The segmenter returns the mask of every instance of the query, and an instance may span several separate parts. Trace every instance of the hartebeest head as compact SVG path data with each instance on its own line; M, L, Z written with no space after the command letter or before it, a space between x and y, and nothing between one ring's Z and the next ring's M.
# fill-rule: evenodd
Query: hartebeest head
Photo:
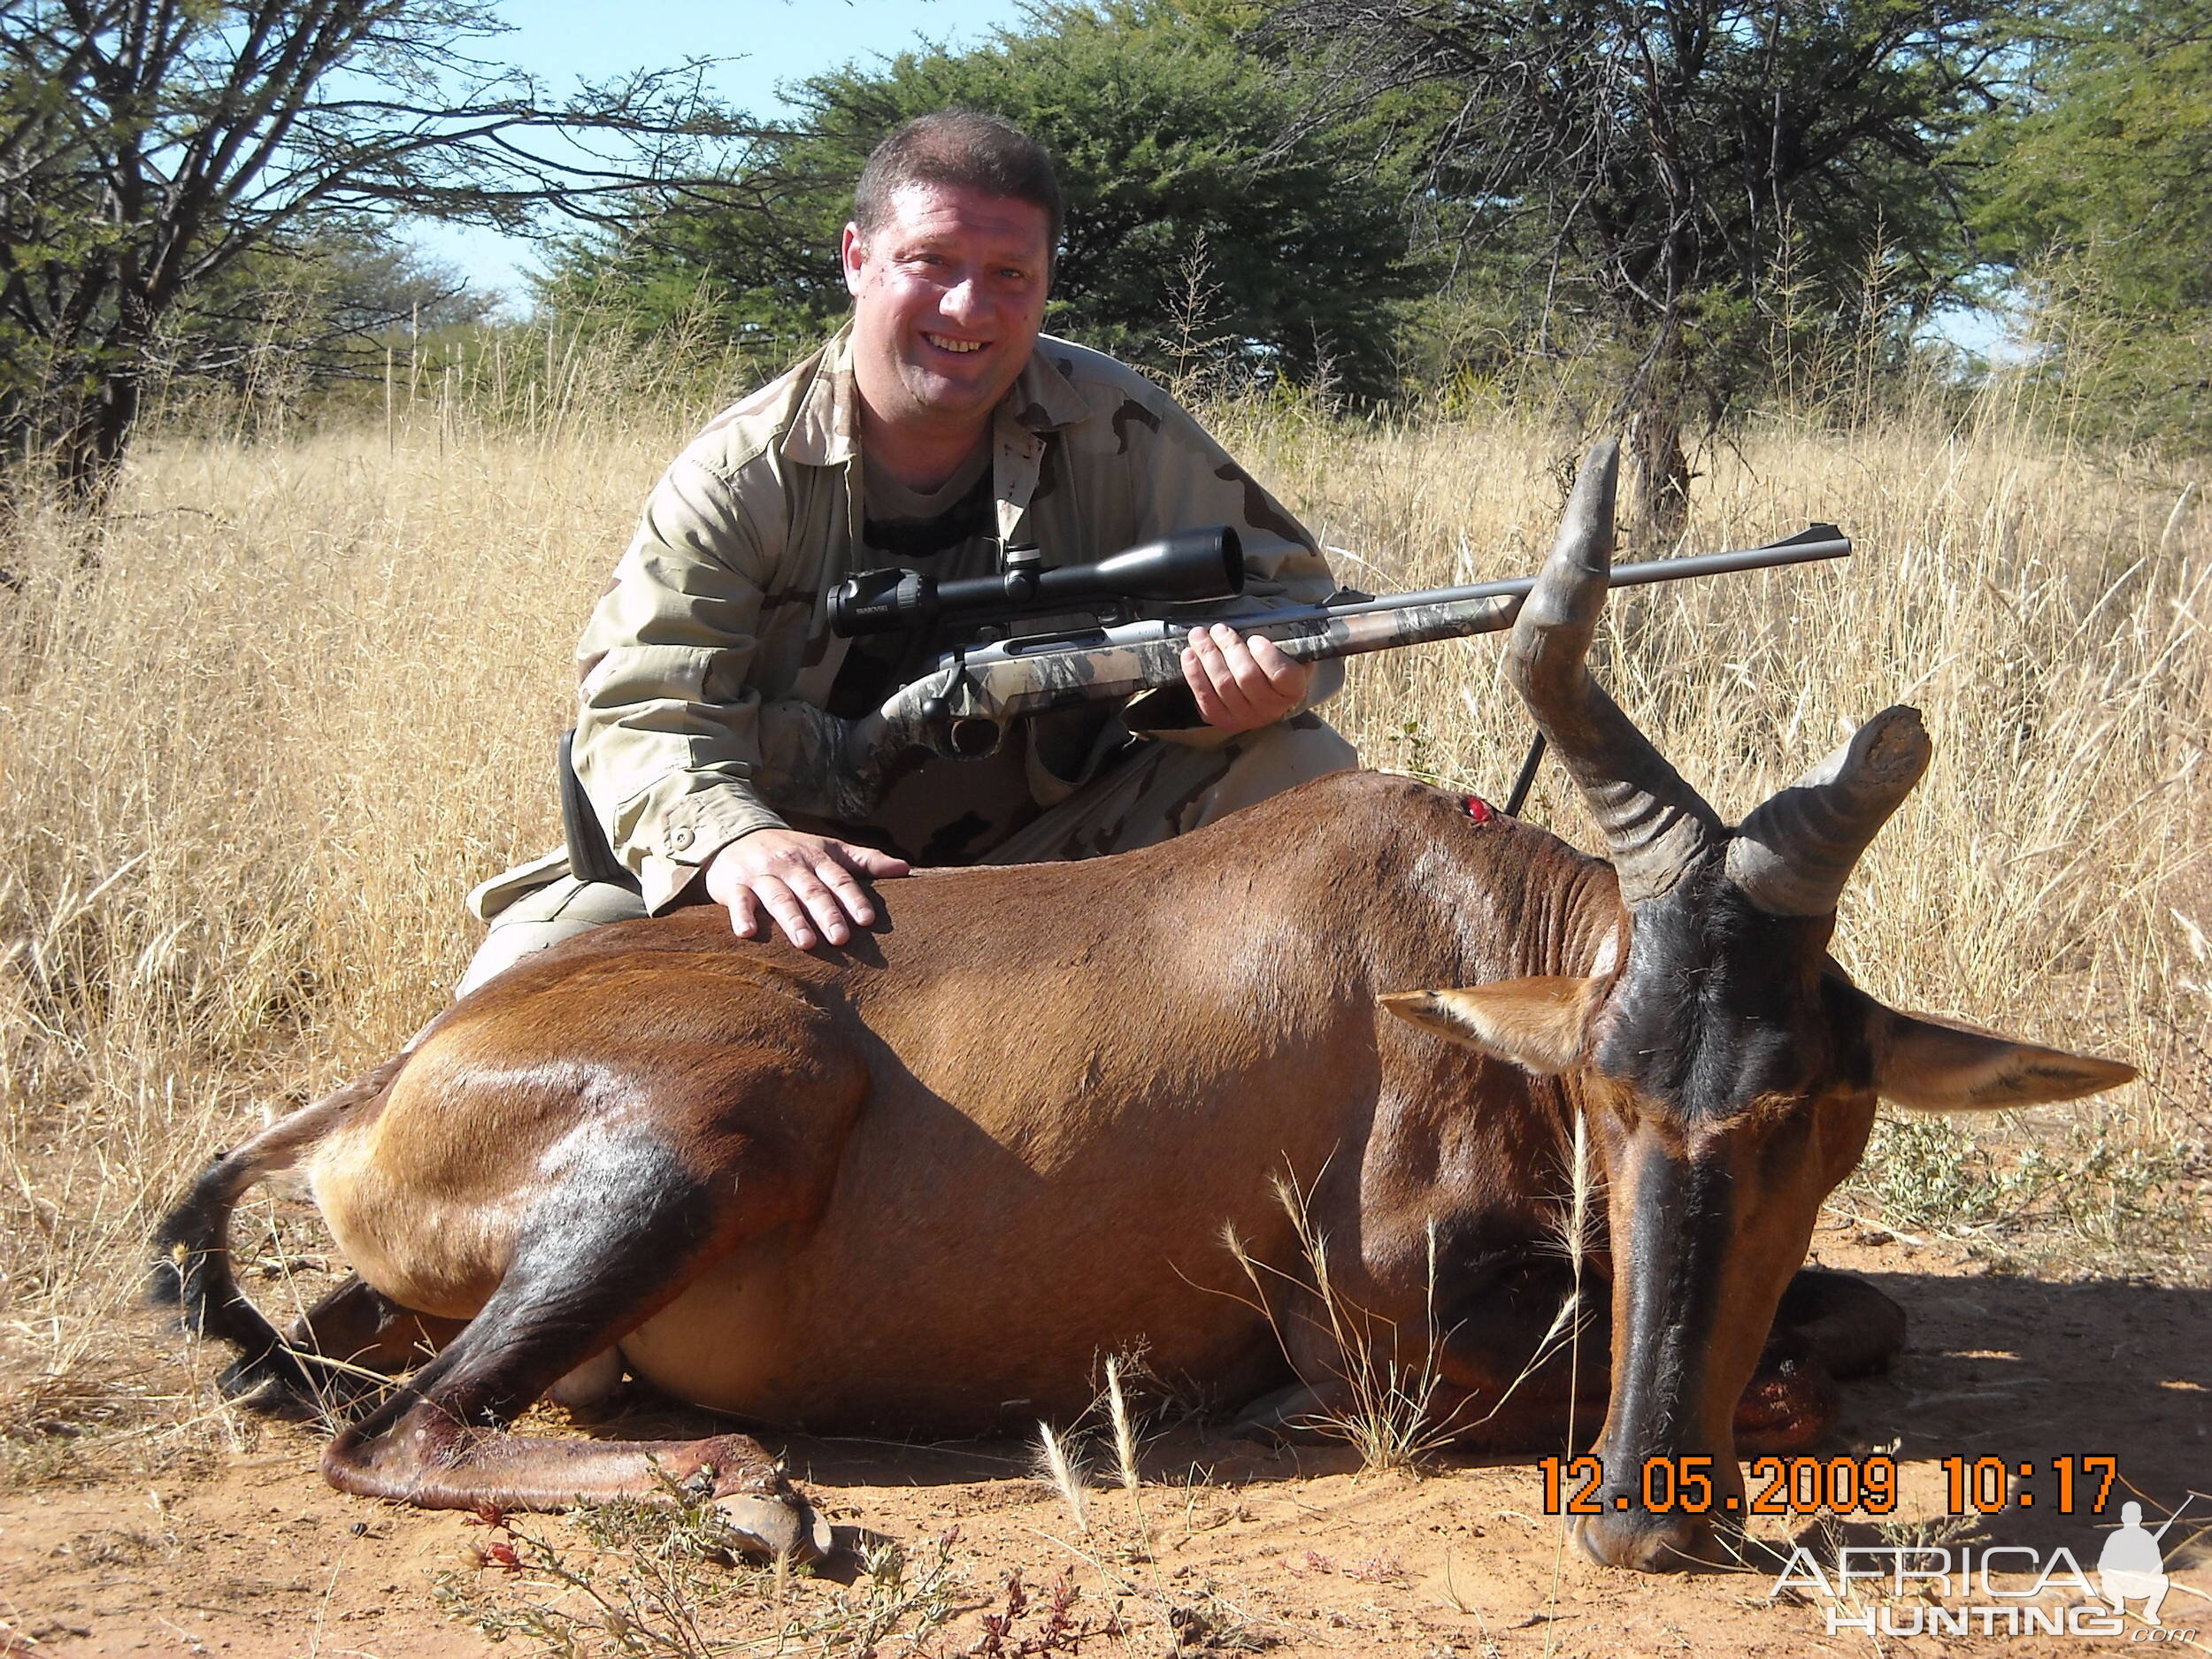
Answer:
M1862 1156L1878 1097L1921 1111L1990 1109L2074 1098L2129 1080L2134 1070L1890 1010L1857 989L1827 955L1839 896L1856 861L1926 768L1931 748L1916 710L1895 706L1873 718L1836 755L1728 827L1589 676L1585 660L1605 597L1613 541L1616 446L1603 443L1585 463L1557 541L1513 632L1509 664L1517 691L1595 814L1619 878L1620 922L1588 977L1516 980L1388 999L1394 1012L1532 1071L1565 1076L1588 1118L1608 1184L1614 1370L1598 1450L1605 1469L1604 1512L1582 1525L1582 1542L1601 1562L1649 1569L1706 1557L1741 1487L1732 1423L1790 1277L1803 1260L1820 1202ZM1644 1507L1641 1471L1647 1458L1710 1457L1717 1499L1709 1515L1653 1514Z

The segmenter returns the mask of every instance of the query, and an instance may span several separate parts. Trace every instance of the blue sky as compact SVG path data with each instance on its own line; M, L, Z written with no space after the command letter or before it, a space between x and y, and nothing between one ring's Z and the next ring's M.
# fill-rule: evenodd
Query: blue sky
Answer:
M518 65L545 79L557 94L582 78L600 80L629 69L665 65L692 57L727 58L711 81L720 97L757 117L770 118L785 111L776 87L852 60L889 56L923 42L972 43L1022 17L1017 0L501 0L495 9L513 28L477 48L481 57ZM531 245L484 229L427 223L410 227L413 240L484 288L502 289L520 303L526 296L518 273L531 263Z

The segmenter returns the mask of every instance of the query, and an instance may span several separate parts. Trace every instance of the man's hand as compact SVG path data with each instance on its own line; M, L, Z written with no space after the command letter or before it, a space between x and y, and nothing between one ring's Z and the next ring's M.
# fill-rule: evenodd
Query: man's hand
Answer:
M810 949L822 939L839 947L849 941L853 927L866 928L876 920L876 911L858 877L886 878L909 874L906 861L870 848L794 830L772 828L755 831L722 849L706 865L705 878L709 896L729 909L733 933L743 939L762 935L764 910L796 949Z
M1234 733L1276 723L1288 714L1306 696L1311 672L1311 664L1294 661L1264 636L1242 637L1226 625L1217 624L1208 628L1193 628L1182 657L1183 671L1201 716L1207 725Z

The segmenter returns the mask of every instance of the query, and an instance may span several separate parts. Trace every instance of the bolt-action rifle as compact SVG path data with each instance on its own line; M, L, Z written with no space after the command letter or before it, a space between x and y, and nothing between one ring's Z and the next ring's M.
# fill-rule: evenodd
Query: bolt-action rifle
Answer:
M1138 605L1221 600L1240 593L1244 575L1235 531L1218 526L1180 534L1092 565L1042 569L1033 549L1009 549L1002 574L942 583L899 569L864 572L841 584L828 600L832 630L848 637L926 627L989 631L1000 636L955 647L873 713L848 723L824 715L808 776L778 780L779 805L797 787L791 809L847 820L863 818L879 798L889 764L918 747L949 757L979 757L995 752L1010 724L1028 715L1091 701L1133 699L1124 715L1134 731L1190 723L1180 658L1191 626L1218 623L1271 640L1293 660L1315 661L1509 628L1535 579L1521 578L1381 596L1345 590L1321 605L1152 620L1125 620ZM1815 524L1798 534L1757 548L1615 566L1609 584L1627 587L1847 556L1853 546L1834 525ZM1083 611L1093 618L1079 627L1023 633L1025 620Z

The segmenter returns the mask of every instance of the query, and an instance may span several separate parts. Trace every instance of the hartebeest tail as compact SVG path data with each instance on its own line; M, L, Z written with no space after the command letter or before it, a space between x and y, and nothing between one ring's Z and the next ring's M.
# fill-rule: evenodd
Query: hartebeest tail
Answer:
M296 1165L335 1126L380 1101L412 1052L406 1050L214 1160L155 1235L157 1254L148 1287L153 1305L177 1307L182 1326L193 1334L231 1342L240 1354L219 1381L224 1393L234 1397L252 1395L271 1386L302 1398L313 1398L327 1386L333 1374L320 1356L289 1344L238 1286L228 1238L229 1217L241 1197L257 1182Z

